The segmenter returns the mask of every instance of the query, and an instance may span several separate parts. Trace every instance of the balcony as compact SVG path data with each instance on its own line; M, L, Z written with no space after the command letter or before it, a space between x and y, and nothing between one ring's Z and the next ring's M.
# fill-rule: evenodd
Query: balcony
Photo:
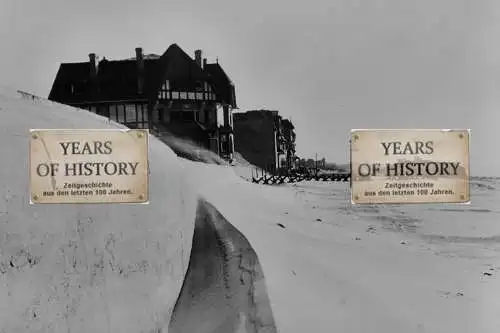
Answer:
M162 101L167 100L172 100L189 101L193 102L194 101L215 101L216 97L215 93L209 92L203 92L181 91L169 91L161 90L158 94L158 100Z
M216 95L211 86L206 82L185 82L179 85L174 82L167 80L162 86L159 91L157 96L159 100L168 100L193 101L216 101Z

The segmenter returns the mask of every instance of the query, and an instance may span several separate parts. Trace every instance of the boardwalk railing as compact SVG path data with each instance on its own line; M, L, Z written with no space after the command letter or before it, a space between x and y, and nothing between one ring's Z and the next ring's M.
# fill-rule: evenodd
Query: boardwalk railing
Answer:
M17 90L17 92L23 97L21 98L28 99L29 99L34 101L38 101L43 99L42 98L36 95L21 90Z
M335 173L337 174L314 175L282 175L272 176L266 175L259 177L252 177L252 183L271 185L275 185L287 183L295 183L303 181L318 181L349 182L351 177L350 173Z

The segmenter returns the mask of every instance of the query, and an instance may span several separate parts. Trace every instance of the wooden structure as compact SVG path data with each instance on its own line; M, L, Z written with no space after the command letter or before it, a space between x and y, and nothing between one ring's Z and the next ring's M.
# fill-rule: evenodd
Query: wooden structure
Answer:
M270 185L277 185L287 183L295 183L303 181L315 181L346 182L350 182L351 178L351 173L337 173L339 174L319 175L299 175L277 176L273 175L271 176L267 175L252 177L252 182L254 183Z

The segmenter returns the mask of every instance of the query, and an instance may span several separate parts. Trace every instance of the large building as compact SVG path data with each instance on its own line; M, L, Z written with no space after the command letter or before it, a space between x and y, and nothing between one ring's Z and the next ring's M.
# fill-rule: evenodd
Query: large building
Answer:
M61 64L49 95L49 100L85 109L111 119L132 128L147 128L157 131L166 131L180 137L188 139L228 159L232 159L234 148L233 121L232 111L237 108L234 85L218 63L207 63L207 59L202 59L202 50L196 50L194 60L176 44L172 44L161 56L152 54L144 55L142 48L136 48L135 58L121 60L108 60L104 58L99 61L95 53L89 54L89 61L78 63L65 63Z
M294 167L295 157L295 134L293 125L290 120L284 119L278 114L278 111L262 110L254 110L243 113L234 113L235 148L247 161L271 173L275 173L284 169L289 170Z

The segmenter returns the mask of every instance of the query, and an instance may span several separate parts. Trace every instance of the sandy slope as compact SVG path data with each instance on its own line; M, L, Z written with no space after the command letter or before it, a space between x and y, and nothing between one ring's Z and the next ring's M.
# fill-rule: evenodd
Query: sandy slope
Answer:
M165 144L154 138L150 139L150 203L146 205L28 205L28 129L33 128L116 128L121 126L87 112L26 96L22 99L16 91L0 89L0 153L4 158L0 176L0 332L58 332L237 333L275 333L276 329L260 262L246 238L225 219L213 205L199 197L179 159ZM192 146L180 140L175 148L192 156ZM230 170L218 168L218 172Z
M0 168L0 190L4 200L0 201L0 269L0 328L7 332L146 332L167 322L181 287L183 291L175 308L196 309L195 315L176 313L169 332L241 332L274 331L268 309L270 304L279 332L500 332L499 236L498 180L475 181L471 206L371 206L353 207L349 204L347 184L305 184L274 187L251 184L238 177L231 167L207 165L183 160L180 168L168 148L155 141L152 145L152 190L150 206L27 206L27 155L21 152L27 148L26 131L31 127L58 127L115 126L84 111L78 111L45 102L27 107L25 102L0 93L0 118L10 120L0 122L2 156L9 156L8 168ZM188 270L188 261L195 220L194 195L180 192L190 188L204 195L223 214L224 220L210 204L198 210L196 224L208 227L219 241L214 248L213 239L195 241L200 251L192 251ZM247 257L257 283L242 283L249 277L242 274L249 267L239 262L243 252L258 254ZM250 300L260 302L265 310L261 314L249 305ZM205 282L204 289L213 293L201 294L196 281ZM218 319L201 321L203 325L191 325L204 316ZM252 297L245 296L240 290L252 290ZM143 259L142 272L134 272ZM260 288L265 274L267 288ZM214 304L222 311L215 311L207 304ZM204 279L201 272L214 271ZM206 257L196 257L201 253L213 253ZM110 264L98 266L102 259ZM229 222L239 230L225 226ZM207 264L208 257L218 259ZM26 111L36 118L27 118Z
M487 194L475 188L472 206L425 207L351 207L347 185L306 183L296 186L272 187L250 184L214 167L203 166L214 181L206 184L201 190L251 242L260 258L266 277L277 325L282 332L368 332L500 332L500 301L497 296L500 291L500 284L496 274L500 274L499 240L446 238L440 232L446 230L449 236L468 234L468 230L476 228L476 235L499 235L500 215L492 203L499 195L495 190ZM199 170L201 166L191 162L185 162L188 168ZM464 210L460 213L449 214L450 207Z
M0 94L0 151L2 158L0 172L0 332L83 332L147 332L167 324L187 270L194 228L195 196L184 183L184 174L177 158L169 148L157 140L151 140L150 159L151 184L149 205L29 205L28 180L28 129L33 128L115 128L119 126L87 112L43 101L25 101L14 92L2 90Z

